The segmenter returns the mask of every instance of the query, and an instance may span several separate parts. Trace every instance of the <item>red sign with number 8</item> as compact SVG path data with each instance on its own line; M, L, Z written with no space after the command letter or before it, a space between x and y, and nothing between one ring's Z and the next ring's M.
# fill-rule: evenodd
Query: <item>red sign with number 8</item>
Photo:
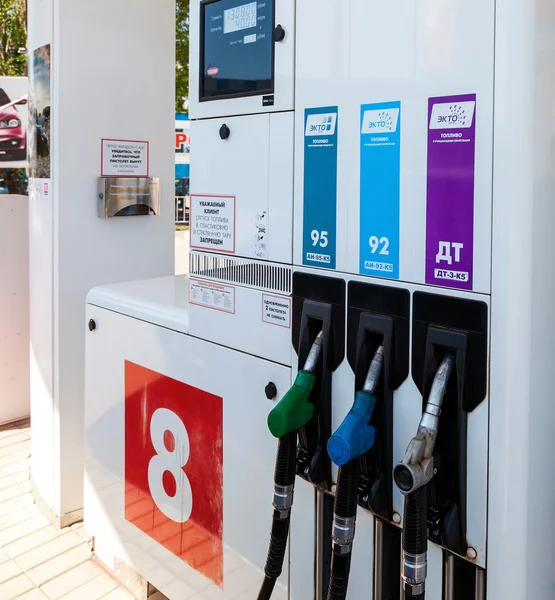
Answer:
M126 361L125 372L125 519L131 523L221 587L223 587L223 409L222 398Z

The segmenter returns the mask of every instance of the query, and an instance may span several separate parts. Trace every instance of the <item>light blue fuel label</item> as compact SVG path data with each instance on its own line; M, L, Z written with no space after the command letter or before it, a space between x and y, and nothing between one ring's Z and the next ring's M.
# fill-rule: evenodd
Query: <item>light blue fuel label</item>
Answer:
M362 105L361 112L360 197L360 274L395 279L399 279L400 245L400 154L401 106L400 102L383 103Z
M304 181L303 242L303 265L332 269L336 269L336 232L337 210L337 145L338 111L337 107L312 108L305 111Z

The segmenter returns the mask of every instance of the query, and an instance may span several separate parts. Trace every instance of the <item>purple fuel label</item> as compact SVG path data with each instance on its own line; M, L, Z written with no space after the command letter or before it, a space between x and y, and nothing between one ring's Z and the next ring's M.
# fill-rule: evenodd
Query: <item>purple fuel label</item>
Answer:
M428 144L426 264L426 283L446 287L472 290L473 284L475 156L476 110L476 94L429 98Z

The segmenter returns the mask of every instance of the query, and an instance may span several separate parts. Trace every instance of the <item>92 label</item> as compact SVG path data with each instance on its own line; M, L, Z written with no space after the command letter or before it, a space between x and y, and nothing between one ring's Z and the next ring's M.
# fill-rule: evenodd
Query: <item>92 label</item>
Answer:
M377 236L371 236L369 240L369 244L371 249L371 253L374 254L379 251L379 254L387 256L389 255L389 238L385 237L378 238Z

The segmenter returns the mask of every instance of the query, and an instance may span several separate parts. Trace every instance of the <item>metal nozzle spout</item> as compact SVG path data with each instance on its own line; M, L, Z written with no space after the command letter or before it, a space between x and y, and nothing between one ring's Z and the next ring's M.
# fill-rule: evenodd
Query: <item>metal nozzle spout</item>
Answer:
M449 352L442 361L435 375L424 413L420 422L417 434L408 445L403 461L394 468L394 479L401 492L406 495L411 493L428 483L433 476L433 455L438 433L441 409L451 375L455 365L455 355Z
M363 391L369 394L374 395L379 381L384 361L384 346L380 344L375 354L372 361L363 387Z
M320 331L317 336L313 343L308 356L305 363L303 370L307 372L312 373L315 371L322 351L324 338L323 331Z

